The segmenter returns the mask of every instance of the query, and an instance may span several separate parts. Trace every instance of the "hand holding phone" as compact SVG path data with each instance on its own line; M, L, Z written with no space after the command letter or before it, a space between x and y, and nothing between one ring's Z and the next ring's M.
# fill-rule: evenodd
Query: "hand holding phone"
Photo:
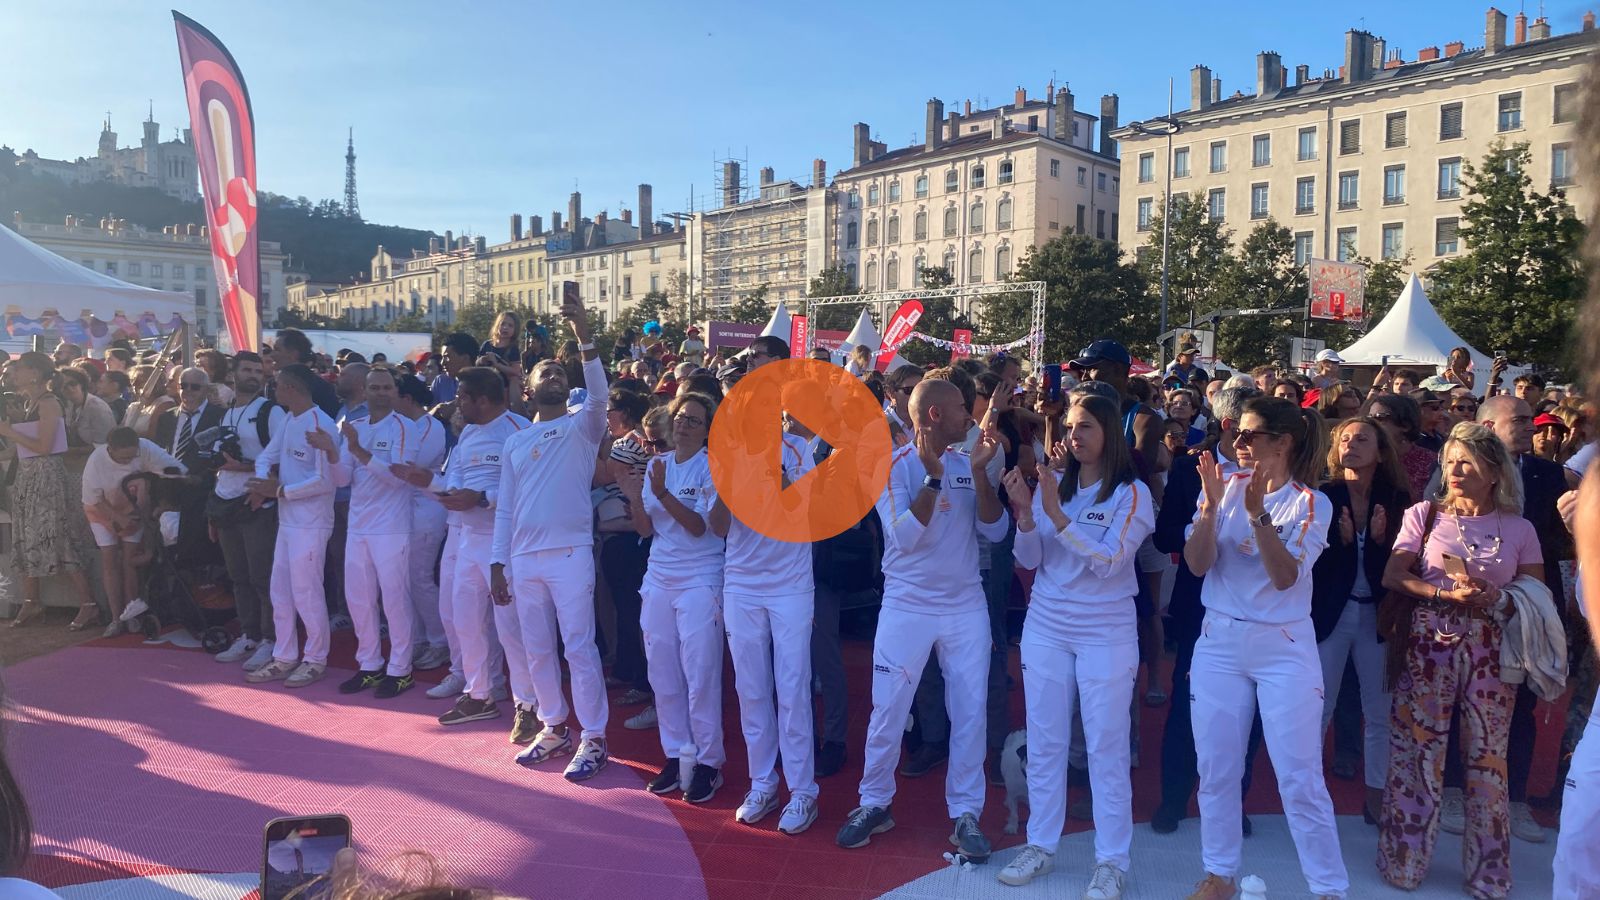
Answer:
M1467 581L1469 576L1464 558L1446 552L1441 556L1446 574L1459 583Z
M350 846L352 829L350 817L341 814L280 818L268 822L264 831L260 900L325 900L333 895L334 860L340 851Z
M1049 364L1044 367L1044 389L1046 401L1052 403L1060 403L1062 398L1062 366L1058 364Z

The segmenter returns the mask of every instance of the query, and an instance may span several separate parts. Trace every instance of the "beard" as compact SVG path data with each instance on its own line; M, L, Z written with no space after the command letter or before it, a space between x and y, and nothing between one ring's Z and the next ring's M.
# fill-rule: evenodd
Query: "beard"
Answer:
M551 385L541 385L534 390L534 399L537 403L549 405L564 403L568 396L568 390L565 386Z

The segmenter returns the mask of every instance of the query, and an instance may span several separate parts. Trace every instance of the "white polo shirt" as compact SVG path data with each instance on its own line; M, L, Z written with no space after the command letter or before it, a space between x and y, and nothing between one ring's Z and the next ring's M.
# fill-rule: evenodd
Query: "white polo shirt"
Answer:
M668 588L686 585L711 585L720 588L724 562L724 541L707 526L702 536L694 537L665 509L652 490L649 471L656 464L652 460L647 466L645 487L642 493L643 507L655 529L644 582L658 588ZM663 455L666 467L666 490L683 505L706 519L715 499L715 490L710 473L707 451L703 448L684 462L677 462L675 452Z
M994 523L982 523L977 516L977 500L970 458L952 447L944 452L941 488L928 524L923 526L910 509L927 473L914 443L894 452L887 484L876 505L886 540L882 565L885 582L883 607L925 613L956 613L985 608L978 563L978 534L991 541L1004 540L1009 523L1005 509Z
M1096 644L1118 643L1137 640L1137 619L1133 600L1138 590L1136 558L1139 546L1155 527L1155 512L1148 487L1138 480L1118 486L1104 502L1097 501L1100 481L1079 489L1061 507L1069 523L1059 532L1045 513L1042 492L1035 489L1032 505L1035 525L1030 532L1017 531L1014 553L1018 566L1037 570L1027 616L1027 628L1043 628L1048 634Z
M458 512L452 523L485 536L492 536L505 443L512 435L529 426L529 421L520 415L507 411L486 425L466 425L452 453L443 476L435 479L430 490L439 491L465 489L483 492L488 505Z
M273 465L278 467L282 498L279 507L279 526L332 529L334 523L334 494L336 489L334 466L328 462L326 454L307 443L307 435L319 428L338 442L338 432L332 419L314 405L298 416L291 415L255 461L257 478L269 478Z
M360 464L348 446L341 447L338 480L351 486L348 533L365 535L408 534L411 530L415 489L412 485L394 476L389 469L390 464L415 464L418 452L414 423L402 415L392 411L374 424L369 416L347 421L355 431L358 442L371 456L365 465Z
M1279 591L1271 581L1261 557L1256 537L1244 504L1243 493L1253 473L1246 468L1233 474L1227 481L1216 527L1217 560L1203 579L1201 601L1206 610L1250 622L1278 625L1299 624L1310 617L1312 586L1311 569L1328 544L1328 529L1332 514L1331 502L1320 492L1293 480L1264 498L1264 509L1270 516L1277 535L1298 565L1297 581L1288 589ZM1186 539L1193 535L1193 522L1186 530ZM1202 515L1201 509L1196 510L1195 521Z
M726 543L724 582L725 592L766 595L811 593L814 589L812 544L788 542L768 537L746 525L735 515L730 523ZM785 432L780 449L783 468L790 484L794 483L815 467L810 445L805 439Z

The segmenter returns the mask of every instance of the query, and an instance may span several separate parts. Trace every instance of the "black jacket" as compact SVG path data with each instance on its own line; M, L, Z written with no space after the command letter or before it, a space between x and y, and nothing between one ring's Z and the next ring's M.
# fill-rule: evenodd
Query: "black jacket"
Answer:
M173 409L162 413L157 421L154 440L164 451L173 452L179 421L179 409ZM220 424L225 411L224 405L209 400L200 415L194 431L197 434ZM179 459L192 471L203 461L200 456L200 448L197 442L189 453Z
M1175 576L1168 610L1170 635L1176 640L1181 638L1194 639L1199 635L1205 612L1201 600L1202 577L1192 573L1182 556L1186 530L1194 518L1201 489L1197 456L1185 455L1174 458L1166 476L1166 482L1153 536L1154 545L1161 552L1179 554L1179 566Z
M1354 541L1345 543L1339 524L1346 510L1352 508L1348 486L1343 481L1331 481L1320 488L1332 505L1327 547L1314 565L1311 616L1317 641L1321 642L1331 634L1344 610L1356 578L1357 547ZM1387 522L1386 533L1381 542L1368 541L1362 560L1365 573L1373 592L1373 602L1380 602L1385 593L1382 581L1405 510L1411 505L1408 489L1404 485L1387 489L1375 488L1368 505L1366 526L1370 526L1372 512L1378 505L1385 508Z
M1524 491L1523 517L1533 525L1539 540L1544 561L1545 581L1552 592L1555 609L1565 612L1564 588L1558 562L1574 558L1574 546L1557 509L1557 500L1568 490L1563 465L1539 458L1530 453L1521 455L1519 465Z

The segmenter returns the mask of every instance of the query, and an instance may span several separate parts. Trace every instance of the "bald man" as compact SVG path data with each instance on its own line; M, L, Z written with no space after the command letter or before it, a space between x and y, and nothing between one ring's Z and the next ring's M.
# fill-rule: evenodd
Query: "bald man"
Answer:
M904 724L929 653L935 648L944 678L951 733L946 783L947 812L955 824L951 841L972 862L986 862L992 846L977 825L984 801L985 696L991 643L987 605L979 575L977 536L996 542L1005 536L1009 522L985 468L1000 448L994 434L983 434L968 457L953 448L966 437L970 421L959 389L949 381L925 380L913 390L908 408L916 438L893 454L888 483L876 506L884 531L884 595L874 648L873 699L858 806L836 836L840 847L856 848L895 826L890 811Z

